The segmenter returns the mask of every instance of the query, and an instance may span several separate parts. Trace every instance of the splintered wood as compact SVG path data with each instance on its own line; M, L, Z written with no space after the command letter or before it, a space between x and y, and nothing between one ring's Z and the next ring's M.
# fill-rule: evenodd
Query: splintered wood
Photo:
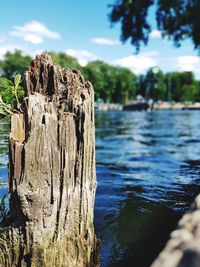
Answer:
M11 131L9 141L9 175L10 215L8 224L1 229L0 244L0 266L27 266L70 267L99 266L99 243L95 236L93 224L94 201L96 188L95 154L94 119L94 104L93 89L90 82L86 82L78 71L67 69L62 69L54 64L47 53L42 53L33 61L25 75L25 90L26 96L24 102L25 110L23 115L14 114L11 121Z

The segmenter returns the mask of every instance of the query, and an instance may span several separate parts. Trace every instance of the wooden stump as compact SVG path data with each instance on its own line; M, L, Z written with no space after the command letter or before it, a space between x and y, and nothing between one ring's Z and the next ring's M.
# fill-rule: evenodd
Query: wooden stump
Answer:
M42 53L33 61L25 75L25 114L13 114L11 121L11 131L9 141L9 185L10 221L7 226L1 229L0 240L0 266L8 266L69 267L98 266L99 252L99 243L94 234L93 220L94 202L96 187L95 155L94 118L94 98L92 84L85 81L78 71L67 69L62 69L54 64L47 53Z

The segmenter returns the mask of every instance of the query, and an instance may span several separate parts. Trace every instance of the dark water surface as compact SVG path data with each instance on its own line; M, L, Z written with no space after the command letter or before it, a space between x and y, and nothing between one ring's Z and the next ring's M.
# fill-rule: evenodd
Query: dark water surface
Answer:
M95 207L95 221L96 231L101 239L102 266L129 267L148 267L163 247L171 232L175 227L180 217L188 208L191 202L200 191L200 111L154 111L152 112L100 112L96 114L96 137L97 159L97 170L98 186Z
M148 267L163 247L170 233L176 226L178 220L187 209L194 198L200 190L200 111L155 111L151 112L96 112L96 137L97 171L98 186L95 205L95 229L102 241L101 245L102 267ZM0 119L0 195L7 193L7 146L8 124L5 119Z

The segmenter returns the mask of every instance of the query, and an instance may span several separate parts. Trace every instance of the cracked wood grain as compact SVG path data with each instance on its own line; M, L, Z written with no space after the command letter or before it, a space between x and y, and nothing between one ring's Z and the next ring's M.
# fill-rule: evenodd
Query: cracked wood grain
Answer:
M10 212L9 223L1 229L0 238L0 266L33 266L70 267L99 266L99 242L95 236L93 224L94 202L96 187L95 154L94 119L94 97L91 82L86 82L78 71L67 69L62 69L54 64L47 53L42 53L33 61L25 75L25 114L13 114L11 122L11 131L9 139L9 194Z

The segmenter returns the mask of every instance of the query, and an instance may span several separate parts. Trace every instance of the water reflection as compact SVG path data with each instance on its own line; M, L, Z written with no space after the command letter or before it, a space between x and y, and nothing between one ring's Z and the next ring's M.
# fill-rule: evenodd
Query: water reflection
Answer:
M199 191L200 149L200 111L162 111L160 112L107 112L97 113L96 118L97 175L98 179L98 186L95 207L95 222L96 230L102 240L102 266L131 266L142 267L149 266L164 245L171 230L175 228L176 224L182 213L186 211L192 201Z

